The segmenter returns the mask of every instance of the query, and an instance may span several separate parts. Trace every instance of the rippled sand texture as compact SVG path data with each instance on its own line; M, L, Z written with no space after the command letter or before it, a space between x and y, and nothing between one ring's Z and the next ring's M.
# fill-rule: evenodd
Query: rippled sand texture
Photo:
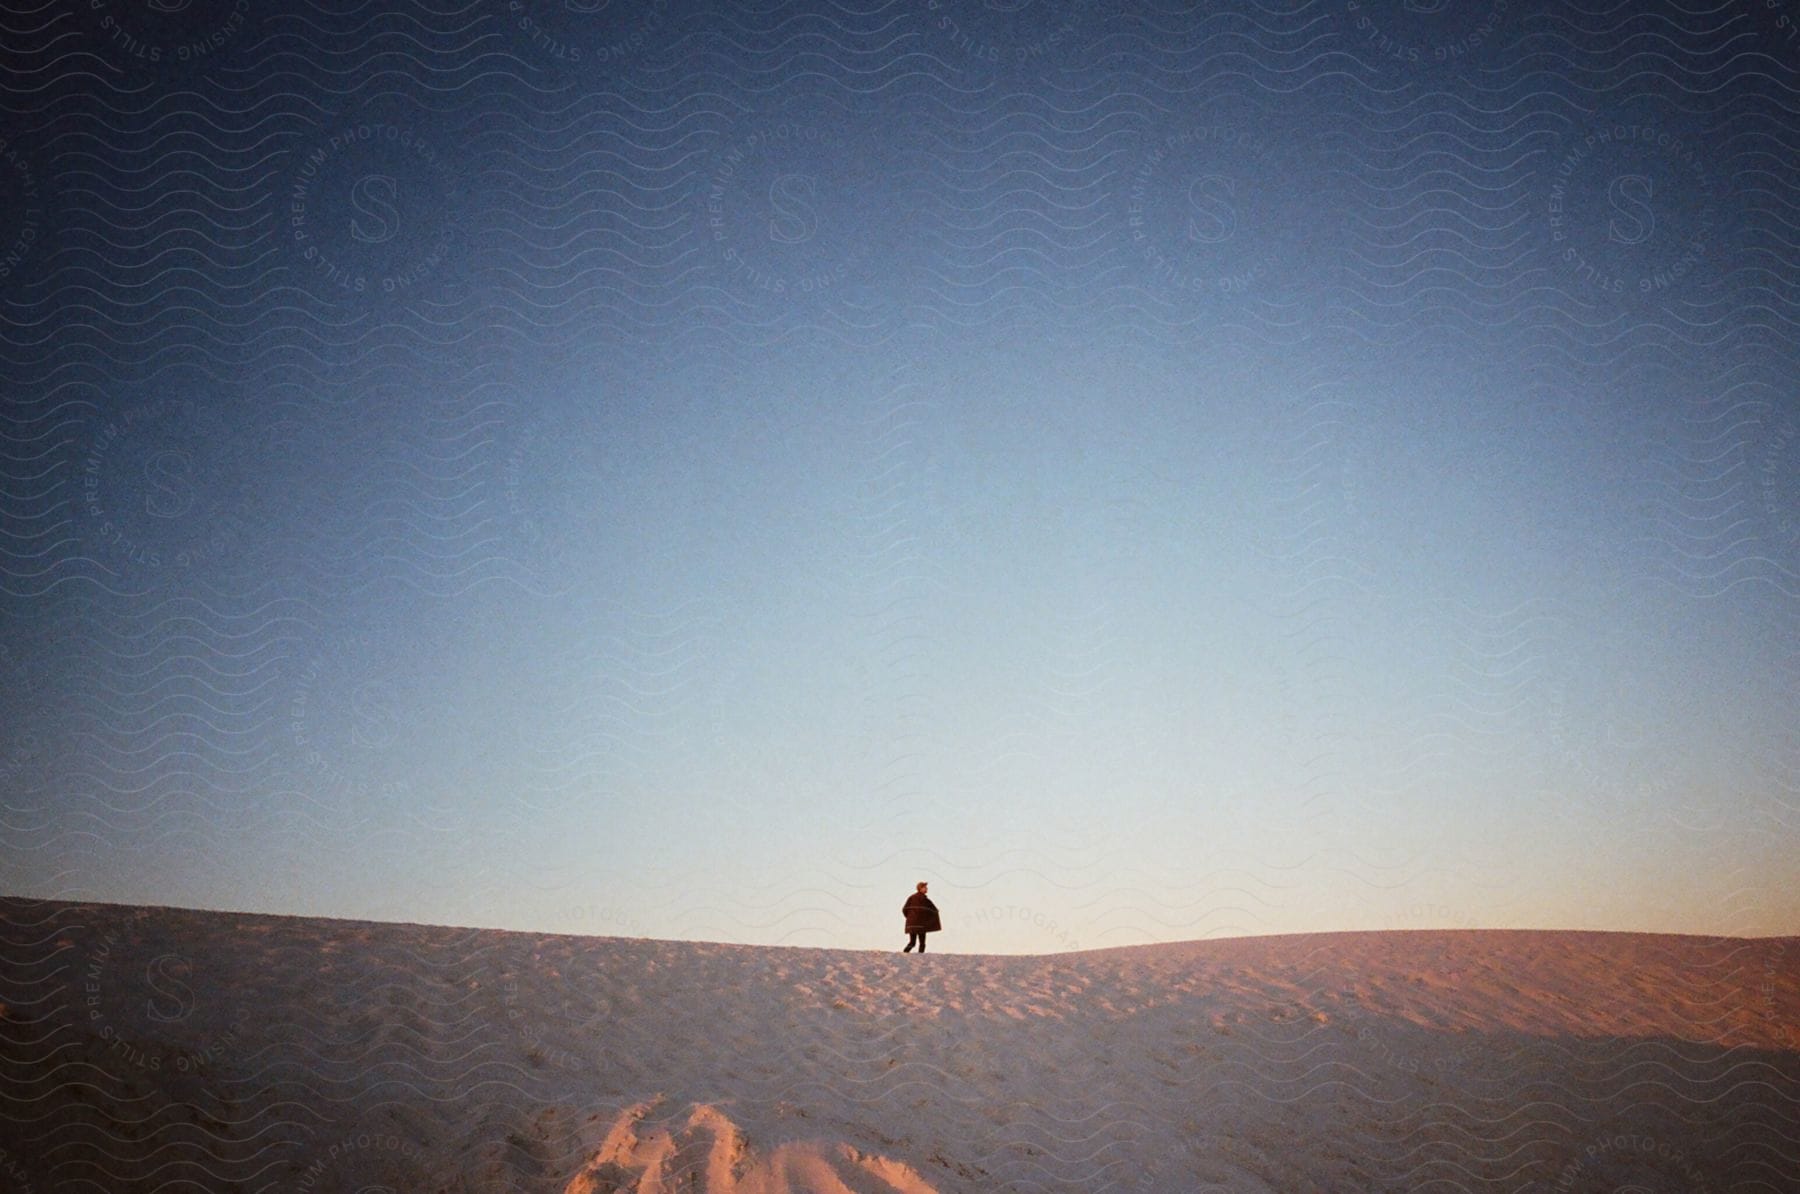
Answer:
M1795 1190L1800 1157L1800 941L1577 932L1379 932L1206 941L1033 957L919 955L578 937L2 899L0 1171L17 1191L107 1190L684 1192L1514 1190Z

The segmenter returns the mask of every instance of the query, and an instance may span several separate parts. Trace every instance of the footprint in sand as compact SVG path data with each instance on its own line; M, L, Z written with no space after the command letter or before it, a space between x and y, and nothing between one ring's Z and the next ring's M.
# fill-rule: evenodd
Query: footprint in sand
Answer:
M651 1114L662 1102L660 1096L628 1107L613 1125L601 1147L565 1187L563 1194L762 1194L937 1194L937 1190L909 1165L860 1150L842 1142L794 1141L754 1150L732 1119L711 1105L694 1104L683 1122L669 1116L651 1123Z

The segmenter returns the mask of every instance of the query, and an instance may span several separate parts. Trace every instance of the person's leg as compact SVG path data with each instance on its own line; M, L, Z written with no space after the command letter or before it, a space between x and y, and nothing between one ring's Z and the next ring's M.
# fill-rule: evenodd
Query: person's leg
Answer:
M907 944L901 952L911 952L918 935L909 931Z
M922 953L926 951L926 944L927 936L923 931L918 934L919 950Z

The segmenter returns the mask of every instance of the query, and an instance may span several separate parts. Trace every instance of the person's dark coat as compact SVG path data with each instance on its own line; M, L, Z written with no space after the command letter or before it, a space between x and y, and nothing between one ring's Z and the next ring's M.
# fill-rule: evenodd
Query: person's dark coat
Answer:
M909 934L917 932L927 933L940 931L941 927L938 909L923 892L914 892L905 902L903 909L906 930Z

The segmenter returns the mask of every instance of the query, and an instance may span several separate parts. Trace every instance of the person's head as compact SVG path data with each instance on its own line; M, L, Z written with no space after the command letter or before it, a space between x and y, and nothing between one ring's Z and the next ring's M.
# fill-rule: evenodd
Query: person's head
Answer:
M922 894L926 892L929 883L921 881L916 886L916 891Z

